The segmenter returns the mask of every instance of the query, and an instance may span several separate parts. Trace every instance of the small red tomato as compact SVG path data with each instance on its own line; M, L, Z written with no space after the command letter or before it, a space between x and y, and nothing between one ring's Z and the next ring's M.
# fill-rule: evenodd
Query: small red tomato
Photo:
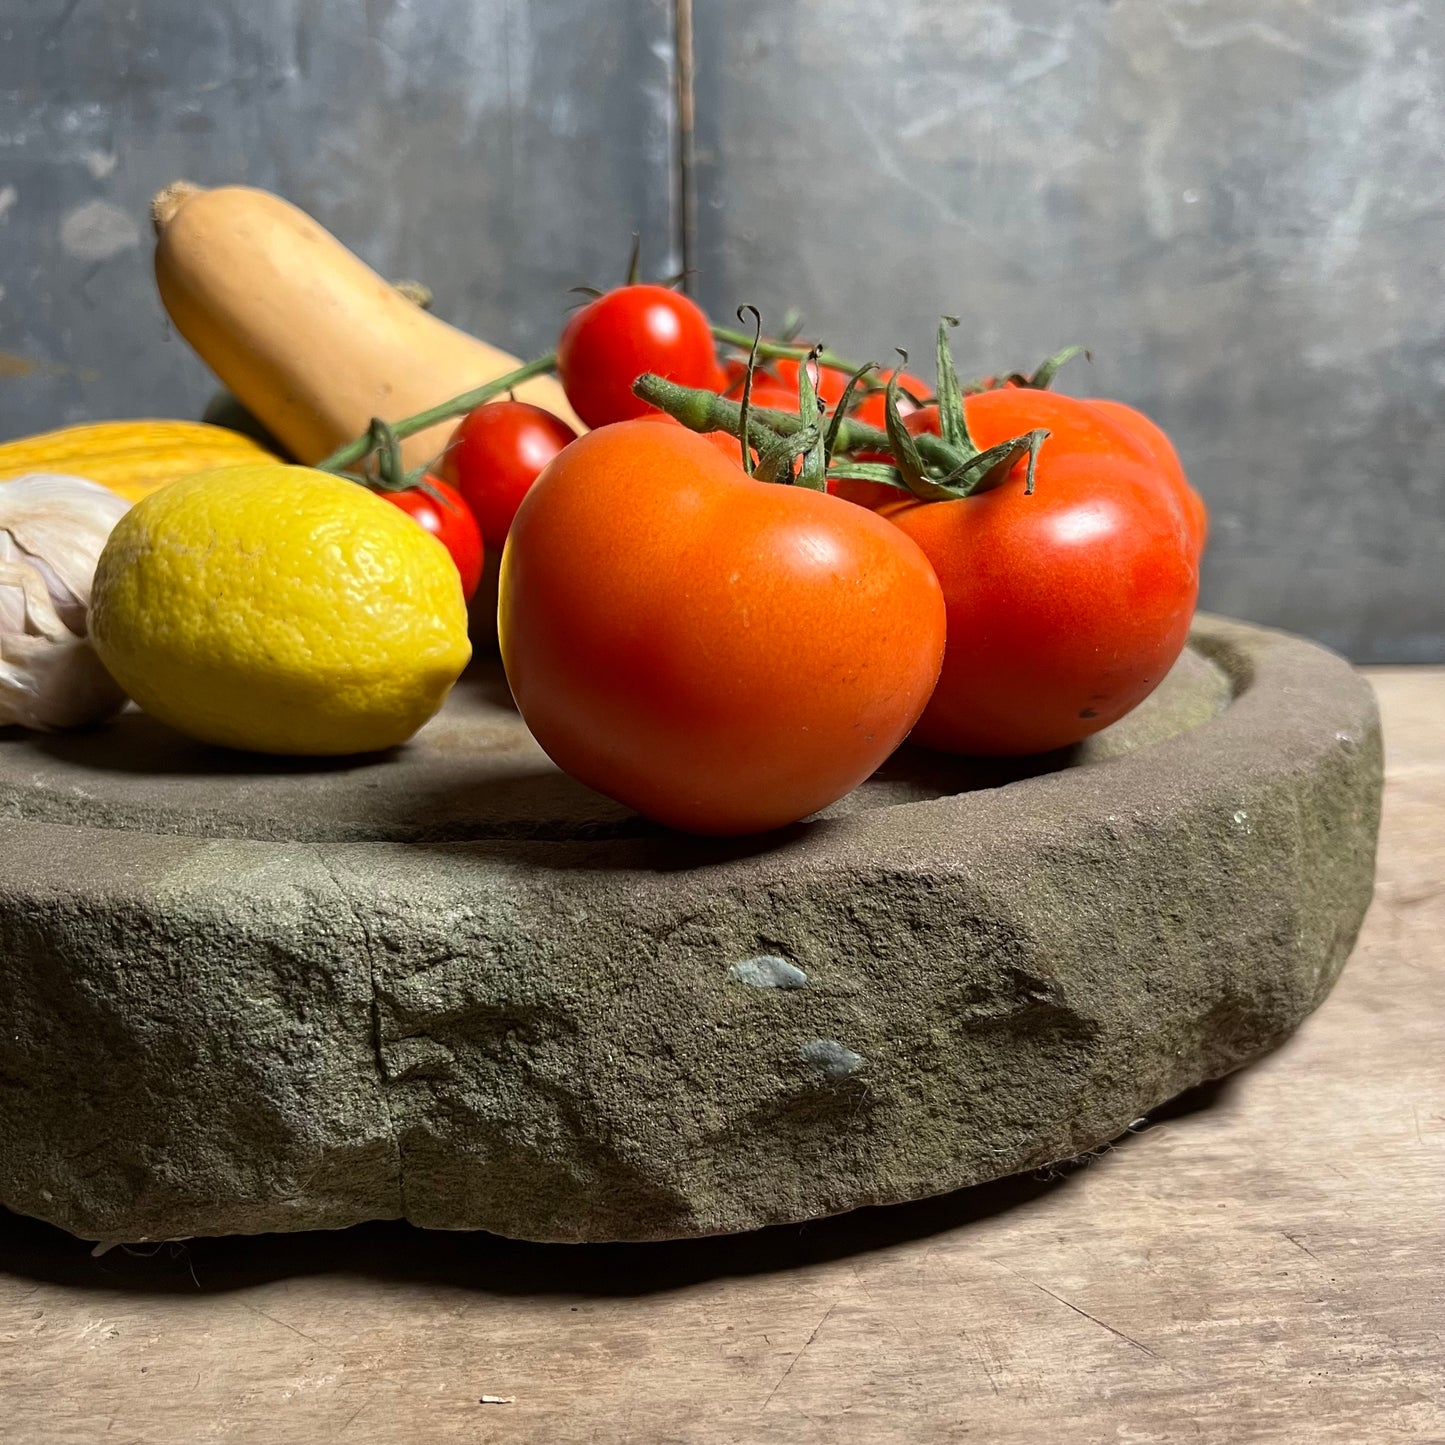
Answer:
M482 572L484 554L482 537L475 518L458 492L441 478L429 474L425 482L438 493L440 500L419 487L396 491L380 491L379 495L408 514L421 526L440 540L451 556L460 576L464 597L469 600L477 590Z
M724 836L765 831L803 818L841 797L874 771L902 741L932 691L944 645L943 599L928 563L916 545L888 521L809 489L756 482L687 430L637 421L593 430L558 457L523 501L502 559L499 617L502 656L514 698L530 730L556 763L581 781L666 826Z
M504 400L481 405L464 417L449 440L442 462L442 476L458 491L478 522L486 552L499 555L520 501L542 470L577 435L567 423L542 408L523 402Z
M679 384L721 391L724 381L707 316L691 299L660 285L634 284L614 289L577 310L566 323L557 347L558 372L570 403L589 428L645 416L654 409L631 392L637 376L650 371Z
M995 489L958 501L902 503L885 514L920 545L939 577L947 605L948 639L941 681L911 737L926 747L971 754L1022 755L1047 751L1079 741L1125 715L1158 685L1183 649L1198 592L1197 557L1180 508L1154 465L1119 455L1051 452L1047 443L1039 454L1036 491L1029 496L1017 475Z

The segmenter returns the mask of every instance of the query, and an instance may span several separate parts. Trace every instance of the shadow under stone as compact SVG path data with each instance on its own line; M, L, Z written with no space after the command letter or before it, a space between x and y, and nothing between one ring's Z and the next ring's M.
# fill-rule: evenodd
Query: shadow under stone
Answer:
M769 1274L861 1255L948 1233L1030 1205L1061 1190L1100 1150L1079 1158L915 1202L863 1208L833 1217L746 1233L676 1241L566 1245L513 1240L479 1231L456 1232L421 1229L401 1221L376 1221L343 1230L192 1239L147 1246L117 1246L96 1257L88 1243L42 1221L0 1210L0 1269L11 1275L80 1288L142 1294L218 1294L284 1279L346 1273L392 1283L443 1284L502 1296L545 1295L606 1298L639 1297L676 1290L711 1280ZM1149 1114L1151 1124L1209 1110L1222 1102L1231 1084L1226 1078L1186 1091ZM1109 1149L1126 1149L1136 1129L1130 1128Z

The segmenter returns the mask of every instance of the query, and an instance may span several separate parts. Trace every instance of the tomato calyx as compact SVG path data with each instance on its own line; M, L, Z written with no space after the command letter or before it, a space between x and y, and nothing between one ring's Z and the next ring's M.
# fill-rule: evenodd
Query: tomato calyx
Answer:
M631 237L631 248L623 286L630 287L641 284L641 270L640 266L641 246L640 232L634 231ZM583 298L572 304L574 308L602 298L607 294L606 290L592 284L581 284L568 287L568 293ZM652 283L667 289L679 289L690 274L694 274L694 268L685 268L664 279Z
M1039 428L982 451L971 439L963 409L963 396L946 335L957 319L943 317L938 332L938 435L910 433L899 405L899 371L892 373L884 390L885 429L876 428L849 415L851 399L877 362L853 369L842 397L831 411L819 401L813 373L829 354L821 347L808 348L798 369L799 407L796 413L751 406L752 378L759 356L773 345L761 340L761 327L755 308L743 307L738 318L751 314L756 324L740 402L706 389L681 387L653 374L642 375L633 386L637 395L696 432L723 431L740 439L744 469L758 480L788 482L825 491L830 481L850 480L880 483L925 501L960 500L1003 484L1021 458L1028 457L1026 491L1032 493L1038 448L1050 433ZM860 456L889 456L890 462L860 460ZM759 458L755 468L750 462L753 450ZM908 353L898 352L905 366Z
M1048 357L1031 373L1009 372L973 380L963 386L964 394L975 394L1010 387L1022 389L1045 390L1049 389L1061 368L1069 361L1080 355L1092 362L1092 354L1082 345L1070 345Z
M444 480L423 467L408 474L403 468L396 429L381 418L373 418L366 435L372 451L361 475L350 478L406 513L445 547L457 569L464 597L469 601L479 587L485 555L484 542L476 519L463 497Z
M775 374L771 364L778 361L793 363L799 370L808 363L820 369L814 388L822 392L822 372L833 373L834 390L840 377L845 382L875 368L876 363L863 367L818 344L812 347L797 340L801 322L795 313L791 312L779 337L769 339L716 325L711 328L714 339L725 345L748 353L752 366L761 361L763 368L781 380L787 381L787 374L780 367ZM870 380L865 377L858 383L853 397L847 404L847 411L852 412L870 396L880 394L886 389L887 377ZM914 409L921 409L932 401L920 386L901 386L901 392ZM728 366L736 366L739 357L728 361ZM738 310L741 320L743 312L754 308L743 307Z
M374 416L366 433L367 451L362 458L360 475L352 478L369 490L380 493L397 493L415 490L423 492L438 504L449 507L453 504L433 483L429 464L407 472L402 464L400 446L401 434L398 427Z

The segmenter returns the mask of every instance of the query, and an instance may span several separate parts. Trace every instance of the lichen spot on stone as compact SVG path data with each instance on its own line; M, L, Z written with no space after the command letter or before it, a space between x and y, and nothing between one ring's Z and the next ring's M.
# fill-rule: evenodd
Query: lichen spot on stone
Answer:
M779 955L763 954L735 962L730 966L729 973L733 980L751 987L773 989L793 989L805 987L809 979L804 971Z
M864 1057L833 1040L817 1039L804 1043L799 1050L800 1059L829 1078L836 1079L844 1078L860 1070L864 1063Z

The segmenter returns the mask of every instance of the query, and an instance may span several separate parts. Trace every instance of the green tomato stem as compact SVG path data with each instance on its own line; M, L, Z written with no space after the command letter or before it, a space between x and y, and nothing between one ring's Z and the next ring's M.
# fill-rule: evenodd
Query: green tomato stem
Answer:
M724 431L733 436L741 436L741 404L707 390L686 387L650 373L639 377L633 388L636 395L669 414L695 432ZM890 439L886 431L846 417L838 425L833 449L839 453L872 452L891 455ZM749 412L751 445L765 445L772 435L793 435L814 422L805 422L800 414L754 407ZM959 465L960 455L938 437L924 432L913 439L923 460L951 470Z
M815 354L810 347L770 341L763 338L756 343L758 357L768 359L788 359L804 362ZM754 345L754 338L741 331L719 326L712 326L713 339L746 351ZM835 369L851 375L860 369L858 365L827 350L822 350L815 355L819 365Z
M557 353L549 352L491 381L419 413L392 423L391 429L397 439L403 439L443 421L463 415L534 377L555 372L557 367ZM369 431L335 451L316 465L318 470L342 473L365 458L375 446L374 432Z

